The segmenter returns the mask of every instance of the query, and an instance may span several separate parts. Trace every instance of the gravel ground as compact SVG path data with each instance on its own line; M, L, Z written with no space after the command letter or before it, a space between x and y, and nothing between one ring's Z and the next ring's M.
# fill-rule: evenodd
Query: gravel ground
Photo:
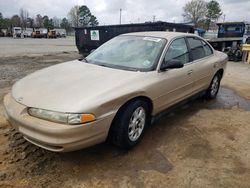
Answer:
M46 151L26 142L6 121L3 116L2 97L8 92L15 81L36 70L65 61L78 58L78 54L74 52L61 53L33 56L20 56L0 58L0 187L100 187L228 187L250 187L250 105L250 65L230 62L217 99L212 101L207 101L201 98L192 101L164 116L153 124L147 131L141 143L132 150L128 151L121 150L107 143L102 144L86 149L74 152L60 154Z
M22 39L18 38L17 39L4 37L0 37L0 57L4 57L23 56L35 56L54 53L67 52L77 52L77 49L75 43L75 38L71 36L66 38L49 39L41 38L43 39L36 38L38 39L26 38Z

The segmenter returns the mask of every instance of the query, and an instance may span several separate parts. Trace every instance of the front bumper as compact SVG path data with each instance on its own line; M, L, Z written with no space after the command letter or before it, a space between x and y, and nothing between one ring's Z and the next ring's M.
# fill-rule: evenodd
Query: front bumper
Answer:
M105 141L107 137L110 126L114 117L114 113L101 119L97 119L96 121L85 124L77 125L69 125L51 122L34 117L30 116L27 112L27 107L15 101L13 97L9 94L7 94L4 99L4 105L6 113L7 118L11 125L24 136L25 139L34 144L38 146L51 151L60 152L64 152L76 150L88 147Z

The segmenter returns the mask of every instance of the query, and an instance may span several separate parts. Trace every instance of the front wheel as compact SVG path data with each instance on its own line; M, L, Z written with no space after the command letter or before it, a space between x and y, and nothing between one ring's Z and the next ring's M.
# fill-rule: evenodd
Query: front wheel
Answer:
M149 109L147 103L143 101L135 101L131 102L125 106L118 112L117 116L114 121L110 131L110 139L112 143L119 146L123 148L129 149L135 146L141 139L143 135L145 128L150 122L150 118Z
M206 98L208 99L212 99L216 98L217 94L219 90L221 77L220 74L217 73L213 78L211 82L209 87L206 92Z

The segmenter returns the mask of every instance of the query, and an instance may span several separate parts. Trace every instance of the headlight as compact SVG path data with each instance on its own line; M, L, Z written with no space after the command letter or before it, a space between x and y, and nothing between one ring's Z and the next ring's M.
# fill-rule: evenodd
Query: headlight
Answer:
M51 111L35 108L30 108L29 107L28 112L30 115L38 118L47 120L60 123L71 124L80 124L90 122L95 120L95 116L92 114L82 114L64 113Z

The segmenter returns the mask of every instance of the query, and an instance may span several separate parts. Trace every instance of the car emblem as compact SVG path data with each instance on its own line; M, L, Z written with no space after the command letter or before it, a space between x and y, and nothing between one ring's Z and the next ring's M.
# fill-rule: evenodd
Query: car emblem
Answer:
M19 103L20 102L23 100L23 97L20 97L17 99Z

